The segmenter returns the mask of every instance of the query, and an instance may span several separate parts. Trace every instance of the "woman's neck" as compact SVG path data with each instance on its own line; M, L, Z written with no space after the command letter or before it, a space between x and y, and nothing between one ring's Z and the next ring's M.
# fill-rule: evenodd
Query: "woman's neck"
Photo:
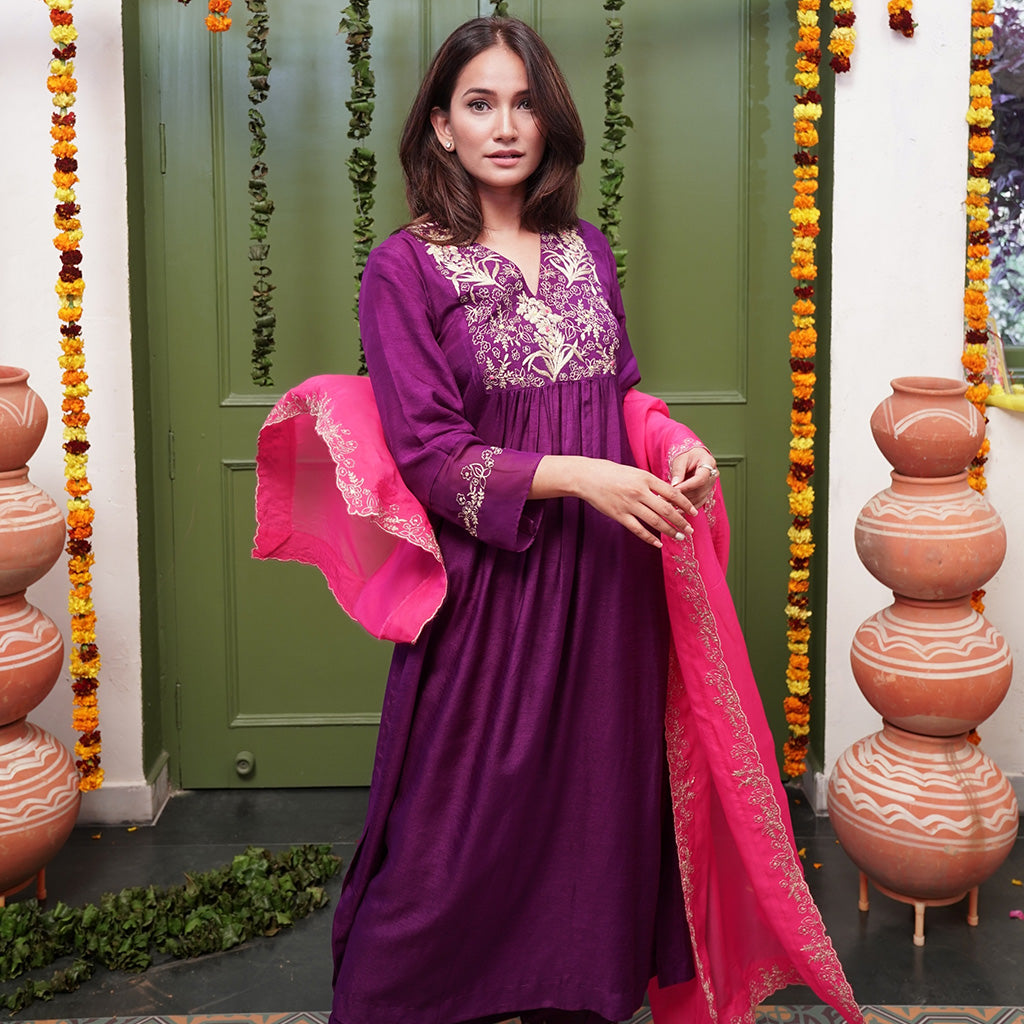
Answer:
M489 237L507 237L517 235L522 231L521 216L524 200L524 196L520 191L495 193L481 189L479 193L483 225L479 241L484 241Z

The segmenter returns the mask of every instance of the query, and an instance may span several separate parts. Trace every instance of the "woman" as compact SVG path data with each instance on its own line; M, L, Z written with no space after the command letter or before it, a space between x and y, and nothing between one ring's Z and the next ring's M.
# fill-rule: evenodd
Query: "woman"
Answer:
M634 466L623 421L623 397L640 378L626 337L613 257L600 232L576 219L577 169L584 155L581 125L566 84L544 43L519 20L482 18L462 26L439 49L406 123L400 150L414 222L372 253L362 280L360 322L371 380L389 447L408 486L431 513L449 579L448 599L417 644L397 648L388 684L367 829L337 912L335 1020L453 1022L552 1007L619 1021L636 1011L653 972L667 985L692 976L679 878L661 843L667 811L662 733L668 650L667 621L660 581L659 536L692 533L688 518L709 495L717 472L711 453L691 443L672 461L674 484Z
M818 983L852 1021L860 1018L797 867L767 733L722 576L726 529L713 492L718 470L710 452L658 404L633 390L640 377L627 339L614 259L598 229L576 219L577 169L584 155L580 122L563 77L539 36L516 19L481 17L458 28L435 56L405 126L400 149L413 221L371 253L362 281L360 323L372 385L388 448L413 496L427 509L447 578L447 595L414 643L398 643L387 685L365 831L345 881L335 918L334 1024L449 1024L503 1020L592 1024L630 1018L649 987L658 1020L751 1019L751 1004L791 979ZM264 432L311 410L343 476L352 481L351 431L335 433L321 377L283 399ZM312 559L313 542L334 542L319 513L306 517L296 554L283 531L273 543L257 537L258 555ZM715 771L706 760L718 748L720 763L740 757L743 770ZM273 503L262 470L258 503ZM709 839L718 830L722 860Z

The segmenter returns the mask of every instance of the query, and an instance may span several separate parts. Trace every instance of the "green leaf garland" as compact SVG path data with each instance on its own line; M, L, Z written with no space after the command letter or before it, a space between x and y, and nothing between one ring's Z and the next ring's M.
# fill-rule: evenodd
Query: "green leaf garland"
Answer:
M599 187L601 202L598 208L601 229L607 238L615 255L620 286L625 283L627 250L623 247L620 237L622 188L625 172L624 164L614 155L624 148L626 131L633 126L631 119L623 112L624 84L624 70L617 61L608 66L605 81L605 111L602 150L609 155L601 158L601 177ZM622 19L614 14L623 7L625 0L604 0L604 10L610 13L606 20L608 29L603 56L613 59L621 54L623 35Z
M370 134L375 95L374 76L370 62L370 41L372 34L368 0L355 0L343 10L339 30L345 34L352 77L351 98L345 105L351 114L347 136L358 143ZM354 214L353 231L356 290L353 310L358 320L359 289L365 264L375 239L373 213L376 179L376 159L373 150L356 144L346 163L353 192ZM360 341L359 374L366 374L365 354Z
M258 107L268 98L271 61L267 48L269 32L269 17L266 0L245 0L250 16L247 25L249 60L248 74L250 107L248 114L251 137L250 154L253 160L248 185L250 201L250 236L249 259L253 265L254 282L251 299L254 317L251 377L258 386L273 386L271 355L275 347L276 316L271 301L271 294L275 287L270 281L268 229L274 205L269 195L266 179L268 171L267 164L261 159L266 146L265 120Z
M73 963L45 980L27 979L11 991L0 990L0 1006L16 1013L37 999L50 1000L56 993L73 991L90 978L98 965L113 970L142 971L152 964L155 952L181 959L222 951L260 935L270 936L328 903L324 884L340 870L341 861L327 844L309 844L273 854L251 846L224 867L188 877L184 885L162 888L138 887L103 896L99 903L73 908L59 902L48 911L35 901L15 902L0 909L0 982L10 981L65 957L74 957Z
M508 17L509 15L507 0L490 0L490 1L494 7L493 16L498 17Z

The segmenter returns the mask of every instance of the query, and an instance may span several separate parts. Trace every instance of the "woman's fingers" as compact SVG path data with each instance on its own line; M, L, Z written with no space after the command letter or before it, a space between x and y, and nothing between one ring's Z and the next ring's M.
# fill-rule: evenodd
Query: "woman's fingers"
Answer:
M674 536L693 532L686 517L694 511L691 500L664 481L643 470L604 460L591 460L581 478L577 493L597 509L620 523L637 536L649 543L660 546L659 534Z
M673 461L671 485L688 498L699 509L710 497L719 474L714 458L704 448L696 448L682 454Z

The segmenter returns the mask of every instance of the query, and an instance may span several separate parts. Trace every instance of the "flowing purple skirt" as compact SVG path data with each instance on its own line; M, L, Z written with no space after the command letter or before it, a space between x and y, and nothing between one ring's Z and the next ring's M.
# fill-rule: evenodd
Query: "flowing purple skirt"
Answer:
M521 514L538 522L532 544L518 553L483 544L449 521L434 521L448 576L449 596L416 644L397 644L387 687L365 831L346 879L334 922L335 1024L451 1024L545 1007L592 1011L609 1020L626 1019L639 1007L652 974L669 984L692 977L692 962L671 825L664 746L664 714L669 640L659 552L575 498L530 503ZM555 387L502 393L491 405L480 435L526 451L583 454L632 463L616 379L605 377Z

